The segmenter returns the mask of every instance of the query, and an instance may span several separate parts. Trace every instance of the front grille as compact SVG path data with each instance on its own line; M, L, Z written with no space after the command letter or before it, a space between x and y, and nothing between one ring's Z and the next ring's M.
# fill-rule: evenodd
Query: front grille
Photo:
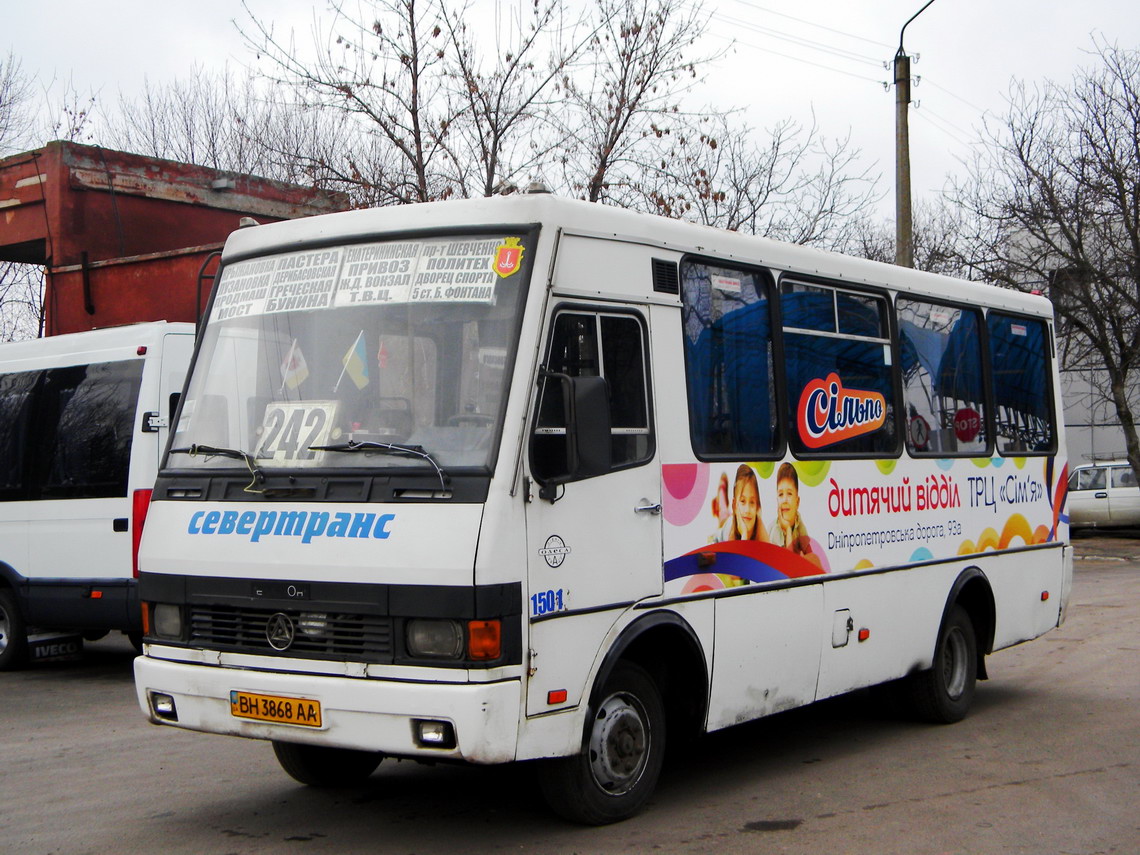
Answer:
M312 621L314 612L286 611L200 604L190 607L190 643L203 648L230 652L377 663L391 663L393 659L392 621L390 617L329 612L318 613L325 621L318 634L309 635L301 630L303 622ZM268 642L267 629L270 618L279 612L290 618L295 629L293 643L284 651L277 650Z

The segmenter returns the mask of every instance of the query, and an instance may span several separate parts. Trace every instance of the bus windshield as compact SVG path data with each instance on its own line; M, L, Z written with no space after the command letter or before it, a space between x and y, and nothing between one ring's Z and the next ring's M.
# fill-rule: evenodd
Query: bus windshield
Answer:
M527 236L492 234L424 238L327 247L255 257L227 264L222 271L171 448L169 466L179 468L394 468L430 464L448 469L469 467L489 471L493 464L527 276Z

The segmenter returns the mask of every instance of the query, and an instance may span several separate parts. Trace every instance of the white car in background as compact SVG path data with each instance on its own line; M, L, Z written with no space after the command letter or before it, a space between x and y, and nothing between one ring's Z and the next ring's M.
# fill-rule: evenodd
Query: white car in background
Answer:
M1094 527L1140 527L1140 488L1130 465L1125 461L1112 461L1076 467L1070 478L1068 488L1068 508L1071 528Z

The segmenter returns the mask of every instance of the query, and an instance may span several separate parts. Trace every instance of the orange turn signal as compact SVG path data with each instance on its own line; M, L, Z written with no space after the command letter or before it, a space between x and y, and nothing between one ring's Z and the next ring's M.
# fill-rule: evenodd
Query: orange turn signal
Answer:
M490 620L484 621L474 620L468 622L468 655L471 660L492 660L501 658L501 622L497 620Z

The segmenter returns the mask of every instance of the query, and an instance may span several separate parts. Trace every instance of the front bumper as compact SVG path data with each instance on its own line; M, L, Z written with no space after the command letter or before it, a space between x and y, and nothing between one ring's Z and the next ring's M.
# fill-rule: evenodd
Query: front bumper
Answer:
M403 682L390 680L251 670L162 660L144 656L135 660L136 695L143 711L153 723L212 733L381 752L394 756L461 760L482 764L501 763L516 760L522 687L518 678L486 683ZM231 690L320 701L323 719L321 728L253 721L231 715L230 696ZM415 738L416 720L450 721L456 736L455 748L423 747ZM151 705L154 691L173 697L178 720L158 716Z

